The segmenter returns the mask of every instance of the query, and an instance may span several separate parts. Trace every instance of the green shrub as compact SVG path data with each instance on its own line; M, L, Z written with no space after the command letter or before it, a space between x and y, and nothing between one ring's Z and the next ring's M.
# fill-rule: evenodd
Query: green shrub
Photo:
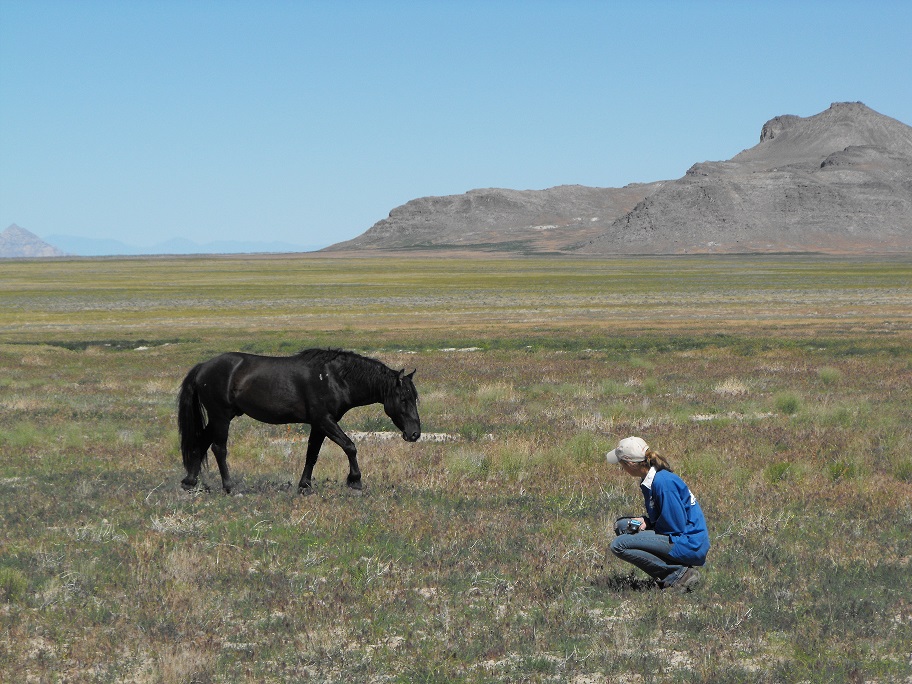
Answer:
M653 378L647 378L642 382L641 392L646 395L652 395L656 394L659 390L659 384L657 379Z
M566 444L566 452L570 459L576 463L588 463L599 464L603 463L603 458L609 447L609 443L605 439L590 432L579 432L571 437Z
M596 389L597 394L602 397L614 397L630 395L634 393L634 389L626 384L615 380L607 379L599 382Z
M912 458L906 457L898 462L895 469L894 474L897 480L912 483Z
M459 435L468 441L472 442L485 439L490 432L488 425L472 421L474 422L468 422L459 427L458 432Z
M723 466L724 461L721 459L719 454L710 450L701 450L699 453L685 457L682 461L680 467L675 469L680 470L682 476L706 479L710 479L719 475L722 471L731 469L729 465Z
M829 367L824 367L819 369L817 374L819 379L824 383L822 384L829 386L837 384L844 377L841 371L835 368Z
M823 424L846 428L850 428L855 420L855 411L849 407L843 406L837 406L820 416L819 421Z
M465 448L460 448L458 451L450 455L446 460L446 466L449 471L456 475L483 476L487 474L491 466L491 462L489 456L483 452L477 450Z
M795 394L791 392L777 394L774 399L775 407L782 413L788 415L793 415L797 413L801 406L801 399Z
M0 445L22 448L39 445L43 442L43 437L39 430L33 425L28 423L21 423L8 430L0 430Z
M26 576L18 570L6 567L0 567L0 600L9 603L17 601L24 597L28 588L28 582Z
M771 484L777 484L790 479L792 470L792 464L788 462L780 462L771 464L764 469L764 477L767 482Z
M651 370L655 368L655 363L648 359L636 356L632 356L629 360L630 367L634 368L647 370Z
M838 459L827 464L827 470L832 481L836 481L844 479L850 479L858 476L860 470L857 464L852 461L844 459Z

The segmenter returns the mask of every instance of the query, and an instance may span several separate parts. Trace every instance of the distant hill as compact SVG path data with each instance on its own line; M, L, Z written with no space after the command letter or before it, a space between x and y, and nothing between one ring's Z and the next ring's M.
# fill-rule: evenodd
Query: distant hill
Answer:
M49 235L46 241L14 224L0 234L0 258L79 256L127 256L205 254L291 253L318 250L321 246L304 246L281 242L264 242L220 240L202 244L185 239L177 238L149 246L139 246L112 239L85 238L67 235Z
M628 185L623 188L596 188L574 185L541 190L477 189L461 195L419 198L392 210L389 216L355 239L330 246L325 251L385 249L443 249L447 248L549 252L564 250L569 245L587 238L595 239L617 219L630 211L640 202L661 187L662 183Z
M39 237L15 224L12 224L0 234L0 258L54 257L66 255L63 251L44 241Z
M85 238L68 235L49 235L47 239L70 254L81 256L130 256L153 255L202 254L285 253L318 250L319 246L310 247L281 242L264 242L223 240L206 243L198 243L187 239L177 238L147 246L139 246L112 239Z
M696 163L682 178L616 189L566 186L537 191L495 189L473 190L462 195L416 199L398 208L359 237L328 247L328 251L346 250L463 249L512 251L530 253L556 252L598 255L642 253L647 254L775 252L879 253L912 252L912 128L858 103L836 103L820 114L805 118L789 115L775 117L762 127L759 143L727 161Z

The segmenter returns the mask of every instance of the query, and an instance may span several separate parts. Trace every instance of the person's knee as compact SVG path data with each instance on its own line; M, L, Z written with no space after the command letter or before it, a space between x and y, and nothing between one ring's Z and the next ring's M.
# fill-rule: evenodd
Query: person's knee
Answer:
M627 535L622 535L613 540L610 545L610 549L613 555L618 557L622 556L627 547L624 538Z

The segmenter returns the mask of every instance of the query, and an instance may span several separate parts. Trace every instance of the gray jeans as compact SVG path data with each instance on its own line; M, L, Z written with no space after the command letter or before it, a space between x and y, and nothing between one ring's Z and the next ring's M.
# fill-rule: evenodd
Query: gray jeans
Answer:
M658 581L661 586L673 585L689 567L669 555L673 545L668 536L659 534L651 530L645 530L633 534L627 533L620 534L610 545L611 552L617 557L636 566Z

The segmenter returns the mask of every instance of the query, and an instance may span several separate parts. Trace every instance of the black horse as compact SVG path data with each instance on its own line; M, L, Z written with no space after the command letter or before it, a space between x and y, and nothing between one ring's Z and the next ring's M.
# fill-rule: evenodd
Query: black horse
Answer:
M348 486L359 491L362 487L355 444L339 426L338 421L353 407L380 403L407 442L416 442L421 434L417 392L412 379L415 372L394 371L379 361L346 351L326 349L309 349L289 357L271 357L240 353L226 353L194 366L183 380L178 399L178 424L183 462L187 474L181 485L190 490L197 485L200 470L210 447L215 455L225 491L230 493L234 486L227 463L227 441L231 419L245 414L259 421L272 424L309 423L311 427L304 469L299 484L299 492L309 494L312 490L312 472L326 436L345 451L349 461Z

